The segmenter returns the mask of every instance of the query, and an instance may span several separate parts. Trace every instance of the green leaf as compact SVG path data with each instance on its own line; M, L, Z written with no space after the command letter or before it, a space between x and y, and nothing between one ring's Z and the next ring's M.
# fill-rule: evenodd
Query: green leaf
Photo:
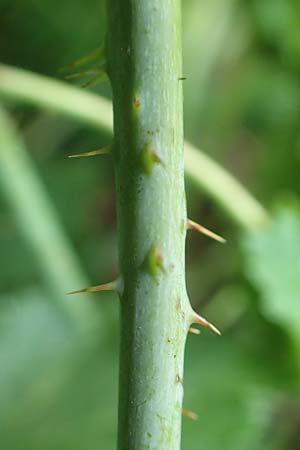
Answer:
M246 259L246 274L260 292L262 301L261 305L262 311L269 320L278 324L285 328L294 338L300 347L300 225L300 212L297 208L291 207L281 207L275 211L272 223L269 228L248 234L243 243Z
M184 406L198 414L199 418L197 423L184 418L183 425L183 450L197 450L201 449L212 450L220 449L225 450L250 450L264 448L263 441L264 434L269 422L273 405L274 391L270 385L264 384L259 374L260 368L258 364L249 364L249 355L239 347L237 340L224 335L219 339L204 334L199 338L189 338L194 342L189 342L187 351L185 380L184 385L185 389Z
M95 332L92 340L90 336L83 337L82 333L75 332L62 311L39 289L29 289L1 299L0 316L0 424L1 446L8 450L37 449L52 450L60 449L69 450L93 450L98 446L108 449L114 448L116 436L117 386L117 370L116 341L103 343Z

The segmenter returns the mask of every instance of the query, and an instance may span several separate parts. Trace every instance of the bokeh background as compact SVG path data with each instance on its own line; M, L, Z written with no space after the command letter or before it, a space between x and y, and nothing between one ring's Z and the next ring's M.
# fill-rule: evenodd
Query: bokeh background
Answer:
M269 227L242 226L196 185L186 180L189 216L226 237L228 243L223 246L201 235L189 234L187 241L187 284L193 306L222 330L221 339L205 330L198 336L189 335L186 353L184 406L198 414L198 422L183 418L183 450L300 450L300 397L299 393L300 331L300 215L299 211L300 169L300 12L298 0L184 0L183 7L185 126L186 137L236 177L269 212ZM69 160L68 154L106 146L111 137L87 126L17 101L0 98L1 106L6 112L0 114L0 321L0 448L7 450L79 450L114 449L116 444L118 358L118 302L115 294L105 293L70 298L65 295L67 291L113 279L118 271L113 167L109 157ZM59 69L99 46L105 40L105 1L0 0L0 62L63 80ZM103 83L90 90L110 98L110 84Z

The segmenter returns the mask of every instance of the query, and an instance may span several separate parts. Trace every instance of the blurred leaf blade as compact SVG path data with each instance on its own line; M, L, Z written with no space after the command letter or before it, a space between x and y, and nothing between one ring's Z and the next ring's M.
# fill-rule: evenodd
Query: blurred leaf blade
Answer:
M24 101L30 104L57 112L81 122L97 128L102 129L111 134L113 125L112 112L112 106L108 100L80 90L65 83L19 69L9 67L2 64L0 68L0 95L19 101ZM267 214L263 207L252 196L229 172L222 168L207 155L187 142L185 148L185 169L188 176L195 181L200 188L215 200L236 223L246 229L259 226L268 220ZM40 95L40 91L48 94Z
M0 184L12 211L14 213L16 222L33 251L40 265L40 269L48 286L52 289L61 305L68 313L77 317L78 323L86 324L93 322L94 312L93 306L88 299L84 298L75 302L65 296L66 292L76 286L89 284L70 241L64 232L58 216L29 156L19 135L8 115L4 110L0 108Z
M261 295L262 309L266 317L280 325L295 339L300 351L300 310L299 306L300 286L300 210L296 207L285 207L277 208L274 214L272 222L268 228L249 234L244 241L244 245L247 268L246 274L258 289Z

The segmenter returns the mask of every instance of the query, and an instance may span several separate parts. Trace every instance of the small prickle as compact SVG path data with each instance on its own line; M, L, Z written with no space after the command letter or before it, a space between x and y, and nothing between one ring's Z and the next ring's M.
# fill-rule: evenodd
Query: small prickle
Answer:
M110 147L106 147L108 148L99 149L86 152L82 153L68 155L69 158L77 158L94 156L99 155L109 154L111 153L111 149Z
M198 419L198 415L195 413L185 408L182 408L182 415L191 419L195 421L199 420Z
M188 331L192 334L198 335L202 333L201 332L199 329L192 327L190 327Z
M189 219L187 221L187 229L190 230L194 230L199 232L221 243L226 243L226 241L224 238L213 232L201 225Z
M89 287L73 291L67 293L67 295L71 295L81 293L101 292L102 291L111 291L116 290L116 283L115 281L104 284L90 287Z
M221 332L212 324L203 317L195 312L194 311L193 319L193 323L197 323L209 329L219 335L221 335Z
M155 164L162 164L162 160L161 159L150 145L146 145L142 151L141 153L141 157L140 158L142 167L145 173L150 174L152 171Z
M156 278L159 273L160 272L164 272L163 262L162 255L158 247L154 246L152 246L146 256L144 263L144 267L153 278Z

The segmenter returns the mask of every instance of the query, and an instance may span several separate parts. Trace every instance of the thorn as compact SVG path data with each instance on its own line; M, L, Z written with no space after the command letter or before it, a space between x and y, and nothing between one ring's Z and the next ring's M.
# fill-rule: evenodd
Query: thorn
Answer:
M184 81L188 78L184 76L180 77L177 79L180 81Z
M159 271L164 272L165 272L162 255L160 251L156 246L152 246L149 251L146 257L144 262L144 266L151 276L155 278L158 274Z
M175 380L177 385L178 384L183 384L183 381L179 374L177 374Z
M94 50L88 54L84 56L64 67L58 70L61 72L73 70L78 67L82 66L92 61L98 60L99 59L103 59L105 55L105 47L103 46L104 47L99 47Z
M68 155L68 158L73 158L88 157L98 155L109 154L111 153L111 149L110 147L106 147L106 148L94 150L82 153Z
M95 69L96 70L90 70L79 72L78 72L64 76L64 79L69 80L75 79L78 78L82 78L90 75L94 75L99 73L99 70Z
M141 153L141 161L143 168L146 173L150 174L155 163L156 164L163 164L161 159L153 149L150 145L147 144Z
M198 335L202 332L198 329L193 327L190 327L188 331L193 334Z
M219 335L221 335L221 332L212 324L206 320L206 319L195 312L194 311L193 322L193 323L197 323L207 328Z
M198 415L195 413L185 408L182 408L182 415L187 417L195 421L199 420L198 419Z
M187 221L187 229L190 230L194 230L199 232L221 243L226 243L226 240L222 237L215 233L209 230L203 226L189 219Z
M140 106L140 100L136 97L134 97L133 101L133 105L137 110Z
M104 284L90 287L89 287L73 291L67 293L67 295L71 295L75 294L84 293L98 292L105 291L111 291L116 290L117 284L117 282L115 281Z
M80 86L83 88L91 87L95 87L98 84L103 81L105 81L108 79L108 75L106 71L105 70L101 70L100 72L99 70L99 74L92 78L88 81Z

